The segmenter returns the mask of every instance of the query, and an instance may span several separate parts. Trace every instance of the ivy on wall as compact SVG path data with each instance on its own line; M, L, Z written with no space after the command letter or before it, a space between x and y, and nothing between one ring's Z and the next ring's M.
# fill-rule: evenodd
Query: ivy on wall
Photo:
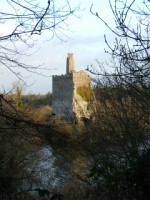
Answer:
M88 102L92 100L92 90L90 86L89 87L85 86L80 86L82 87L78 87L76 91L78 95L79 95L83 98L82 99Z

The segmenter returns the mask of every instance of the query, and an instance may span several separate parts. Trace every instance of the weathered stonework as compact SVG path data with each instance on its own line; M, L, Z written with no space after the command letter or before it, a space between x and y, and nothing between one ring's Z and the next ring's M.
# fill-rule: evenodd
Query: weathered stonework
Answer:
M57 76L53 76L52 81L53 89L52 87L53 92L52 107L55 114L60 117L69 120L73 120L78 119L84 117L89 117L89 112L87 108L89 103L82 99L82 97L78 94L77 93L77 88L80 87L84 86L88 88L90 86L91 82L90 78L86 72L82 70L78 72L75 72L74 67L73 53L69 53L67 59L66 73L65 75Z
M73 53L68 53L68 55L66 65L66 74L72 73L74 70L74 62Z

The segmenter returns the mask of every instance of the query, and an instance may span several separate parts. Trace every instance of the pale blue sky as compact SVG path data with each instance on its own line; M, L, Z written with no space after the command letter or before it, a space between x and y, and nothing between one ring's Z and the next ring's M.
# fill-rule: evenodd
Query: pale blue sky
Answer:
M25 80L30 86L25 89L25 93L39 93L44 94L52 91L52 81L51 76L54 75L65 74L66 70L66 61L67 53L71 52L74 54L75 68L77 71L86 69L87 65L96 64L96 59L102 62L109 57L104 53L104 49L106 46L104 40L104 34L107 34L111 42L111 34L102 22L95 17L90 13L90 7L92 3L94 4L93 9L99 12L100 15L110 23L113 23L112 17L106 0L96 1L98 0L81 0L81 8L85 10L76 14L80 15L80 18L71 17L68 22L70 31L65 31L65 33L68 37L68 39L64 38L65 42L61 42L58 38L54 38L48 41L49 37L47 34L41 36L38 41L36 46L31 50L37 52L32 55L24 58L23 57L23 61L28 64L38 65L43 63L43 67L51 69L52 70L43 72L50 77L44 77L33 74L29 74L25 72L23 72L25 76L29 76ZM5 69L0 70L1 91L3 86L7 92L12 86L13 82L18 79L12 74ZM75 2L80 2L79 0Z

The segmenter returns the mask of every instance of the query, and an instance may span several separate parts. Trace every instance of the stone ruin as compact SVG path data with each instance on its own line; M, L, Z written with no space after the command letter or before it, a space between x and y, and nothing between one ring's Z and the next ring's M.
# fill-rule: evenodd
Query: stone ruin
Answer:
M64 75L58 75L60 76L54 75L52 78L52 106L54 115L55 115L63 119L71 121L72 120L74 121L83 118L89 118L90 116L90 112L88 108L88 106L89 102L84 99L83 99L82 95L79 94L78 89L83 87L88 88L86 89L91 88L91 80L89 76L86 72L82 70L78 72L75 71L74 66L74 62L73 53L68 53L68 55L66 65L66 74Z

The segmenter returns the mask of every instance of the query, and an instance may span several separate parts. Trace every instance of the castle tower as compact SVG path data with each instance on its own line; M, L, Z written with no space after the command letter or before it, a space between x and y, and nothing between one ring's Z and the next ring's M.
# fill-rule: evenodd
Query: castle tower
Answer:
M74 70L74 62L73 53L68 53L68 55L66 65L67 65L66 68L66 74L72 73Z
M87 73L86 72L82 70L78 72L77 73L74 69L74 64L73 53L68 53L67 61L66 66L66 74L58 76L57 75L53 76L52 83L53 86L52 89L53 94L52 99L52 103L53 113L55 113L55 115L59 117L67 120L70 121L82 118L83 117L89 117L90 115L89 108L88 110L89 104L88 100L84 99L82 94L90 89L90 84L91 80Z

